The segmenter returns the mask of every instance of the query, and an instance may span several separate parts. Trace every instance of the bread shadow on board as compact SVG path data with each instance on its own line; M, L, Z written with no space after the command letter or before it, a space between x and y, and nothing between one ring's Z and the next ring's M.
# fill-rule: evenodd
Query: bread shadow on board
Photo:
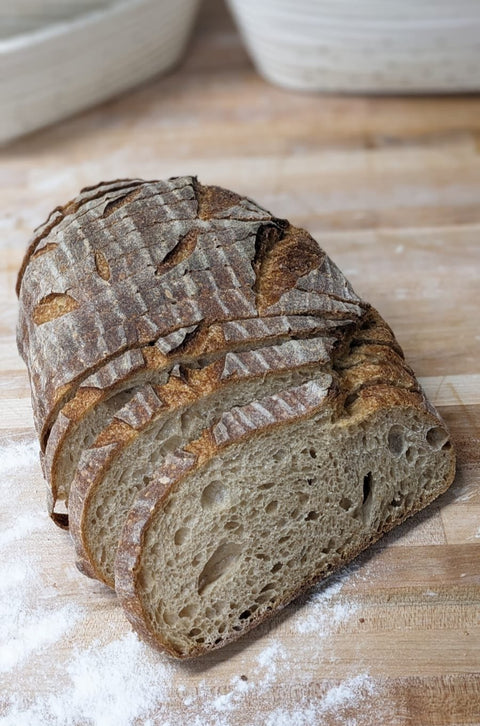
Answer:
M338 583L348 585L351 579L354 584L355 577L368 578L368 564L382 551L397 544L407 545L422 539L428 540L424 544L436 544L429 533L440 528L434 522L439 518L442 507L453 501L461 494L462 477L457 468L457 476L449 489L427 508L417 513L385 535L377 542L361 553L352 561L331 574L328 578L313 586L272 617L237 640L217 650L212 651L196 659L180 661L181 665L192 674L200 675L221 664L249 648L253 642L260 641L268 635L273 633L293 616L299 615L308 603L317 599L330 587ZM326 605L328 608L328 597Z

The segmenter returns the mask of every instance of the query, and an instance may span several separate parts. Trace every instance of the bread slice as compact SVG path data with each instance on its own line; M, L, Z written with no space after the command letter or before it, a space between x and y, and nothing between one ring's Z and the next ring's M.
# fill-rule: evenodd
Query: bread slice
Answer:
M169 458L131 508L118 549L115 570L116 591L130 621L139 634L152 645L180 658L192 657L230 642L271 615L315 582L339 568L397 524L424 507L449 486L454 474L454 455L446 429L420 393L384 384L361 387L353 404L347 407L327 374L318 379L224 414L216 425L205 430L197 440Z
M143 386L114 417L111 423L101 433L91 448L82 455L76 476L71 485L69 506L70 528L77 552L77 564L84 573L114 587L114 561L121 530L129 509L138 493L148 482L167 454L195 439L205 427L217 420L226 409L244 404L318 376L322 366L328 366L335 338L324 337L298 341L290 340L279 345L241 353L232 353L201 369L177 369L164 386Z
M308 340L323 334L330 350L343 336L351 323L347 320L331 320L305 316L274 316L266 319L258 318L214 324L205 327L200 325L180 329L141 350L128 351L118 359L107 364L80 385L75 395L61 410L49 435L43 460L43 471L48 484L48 511L53 520L62 527L68 527L68 515L56 510L57 501L64 501L67 508L71 483L75 477L82 452L92 445L99 434L110 422L115 414L147 383L161 385L166 382L173 367L180 364L183 370L205 367L209 363L220 358L230 351L252 351L270 345L278 345L287 340Z

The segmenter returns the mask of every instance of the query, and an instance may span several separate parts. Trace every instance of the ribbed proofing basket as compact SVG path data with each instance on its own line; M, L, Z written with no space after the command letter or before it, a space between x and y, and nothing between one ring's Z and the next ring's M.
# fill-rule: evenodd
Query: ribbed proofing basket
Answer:
M339 0L228 0L256 67L265 78L284 87L301 90L388 93L453 92L480 90L480 0Z

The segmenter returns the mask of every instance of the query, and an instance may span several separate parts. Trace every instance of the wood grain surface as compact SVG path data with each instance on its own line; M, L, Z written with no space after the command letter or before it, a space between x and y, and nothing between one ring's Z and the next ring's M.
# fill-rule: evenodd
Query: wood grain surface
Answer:
M15 349L15 276L32 229L43 221L52 208L74 196L82 186L120 177L158 178L194 173L205 183L219 184L250 196L277 215L309 230L346 274L357 292L376 306L395 331L408 359L449 426L458 452L458 475L451 489L431 507L385 538L332 583L291 606L273 621L232 646L193 664L175 664L145 647L127 677L116 659L109 663L112 643L132 647L130 631L112 593L76 572L69 535L55 528L44 513L44 487L37 457L18 462L2 473L1 534L14 543L2 549L5 595L20 565L34 570L35 584L19 616L11 599L12 643L23 643L28 654L0 672L0 724L192 724L196 726L343 724L389 724L416 726L476 726L480 725L480 100L479 96L395 98L301 95L271 87L255 74L226 10L216 0L205 4L185 62L173 73L87 113L18 141L0 152L1 217L0 324L0 438L4 451L31 452L34 440L27 373ZM61 637L27 648L39 602L51 616L73 607L82 611ZM84 653L96 664L111 718L74 681ZM149 698L133 707L146 666L159 678ZM112 700L121 675L122 690L132 693L130 707L118 715ZM61 698L70 702L70 721L60 707Z

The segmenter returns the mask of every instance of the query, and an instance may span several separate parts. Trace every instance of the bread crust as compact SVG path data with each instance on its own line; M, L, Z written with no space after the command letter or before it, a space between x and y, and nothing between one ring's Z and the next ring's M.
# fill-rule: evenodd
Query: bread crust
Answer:
M359 300L343 276L307 233L292 227L249 200L216 187L202 187L194 177L180 177L163 182L120 182L120 188L105 186L92 191L93 199L78 198L61 210L33 242L21 271L18 347L30 369L34 417L43 444L60 408L71 398L84 379L129 350L141 348L185 326L264 316L309 314L354 319L360 315ZM35 313L48 297L49 303L38 324ZM270 268L268 257L278 258L285 267ZM185 247L184 239L195 232L196 244ZM165 263L177 254L175 266ZM100 252L103 264L97 266ZM300 267L295 260L304 259Z

